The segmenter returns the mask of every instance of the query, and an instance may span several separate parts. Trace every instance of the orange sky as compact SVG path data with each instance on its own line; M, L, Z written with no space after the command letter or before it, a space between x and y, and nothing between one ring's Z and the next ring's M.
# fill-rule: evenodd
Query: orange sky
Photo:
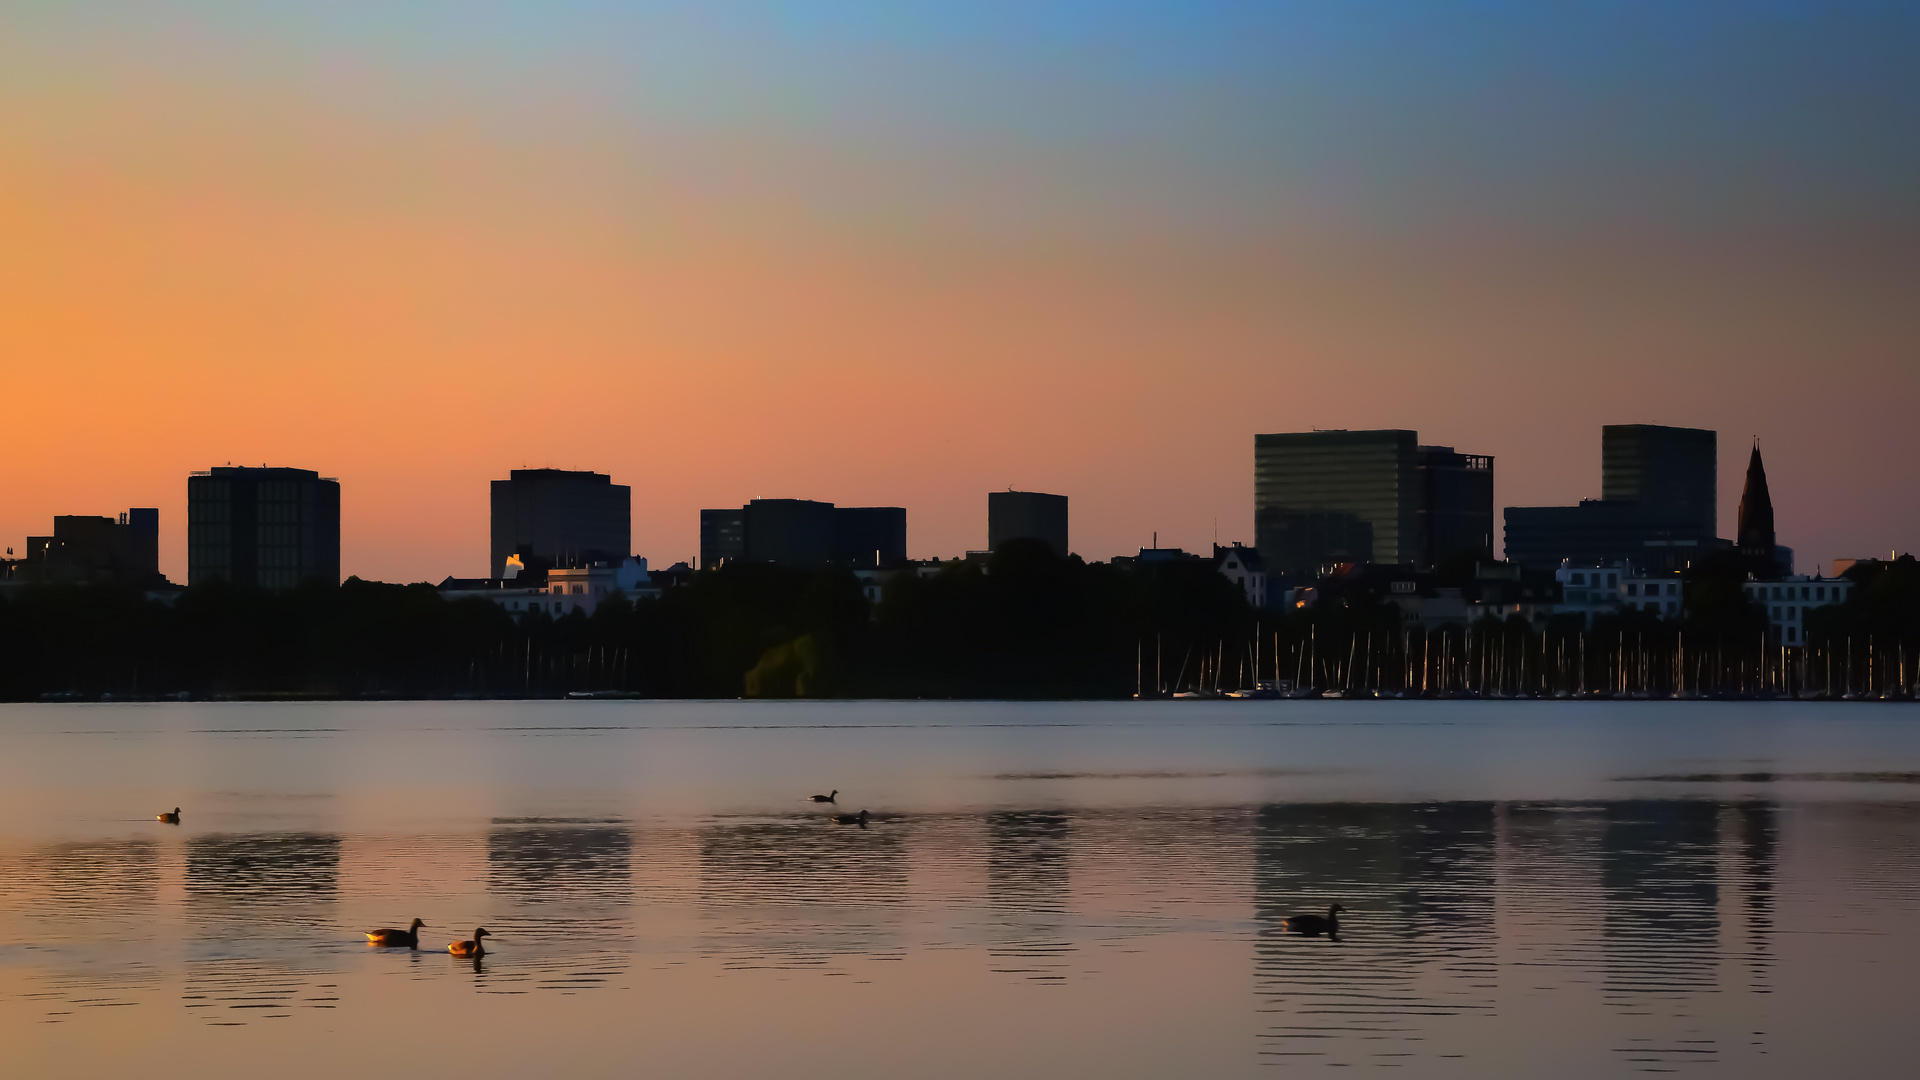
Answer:
M148 72L147 77L47 79L35 94L0 87L0 539L16 547L57 515L161 507L163 571L184 580L185 474L223 462L304 466L343 481L343 573L397 581L484 572L488 481L522 465L596 469L634 487L634 546L662 565L696 553L698 509L773 495L908 507L910 554L947 556L985 544L985 492L1009 485L1071 495L1073 547L1095 559L1147 545L1251 539L1252 434L1315 427L1417 427L1425 440L1496 455L1500 506L1597 497L1599 425L1647 421L1721 431L1723 536L1730 533L1749 436L1763 439L1783 540L1810 561L1920 547L1911 465L1920 459L1920 321L1918 229L1875 217L1675 224L1650 217L1551 223L1500 215L1327 215L1283 192L1228 213L1163 213L1162 178L1118 176L1041 146L978 157L814 139L776 128L625 128L582 108L500 118L418 99L386 112L265 77L245 83Z

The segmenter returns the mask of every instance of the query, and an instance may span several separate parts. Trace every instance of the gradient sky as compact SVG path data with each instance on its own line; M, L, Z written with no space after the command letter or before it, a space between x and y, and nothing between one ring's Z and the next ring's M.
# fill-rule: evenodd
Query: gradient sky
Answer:
M912 555L950 555L985 544L985 492L1008 485L1071 495L1073 547L1089 556L1251 537L1252 435L1317 427L1398 427L1496 458L1499 505L1562 503L1599 495L1599 425L1647 421L1719 429L1723 536L1730 534L1750 438L1766 452L1782 541L1812 561L1920 547L1920 6L1826 0L1303 2L442 3L0 3L0 543L17 546L59 514L162 508L162 569L184 580L185 474L217 463L297 465L343 480L343 572L396 581L484 572L488 481L522 465L598 469L634 487L634 546L660 564L695 554L698 509L773 495L907 506Z

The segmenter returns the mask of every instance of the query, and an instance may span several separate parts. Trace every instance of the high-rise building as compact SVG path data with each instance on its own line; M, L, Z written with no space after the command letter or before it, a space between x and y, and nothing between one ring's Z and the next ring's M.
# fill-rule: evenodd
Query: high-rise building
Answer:
M906 558L906 510L900 507L836 507L833 511L833 563L853 569L878 569L900 565Z
M309 579L337 585L340 579L340 482L305 469L225 466L190 475L188 483L188 585L222 579L240 585L286 590Z
M1639 424L1602 426L1602 501L1625 502L1668 511L1661 516L1695 540L1711 540L1717 533L1717 433L1711 430Z
M509 557L518 554L527 568L580 567L599 561L617 565L631 553L631 487L611 484L610 476L589 471L527 469L510 471L509 479L491 482L491 576L500 577Z
M1418 488L1417 523L1421 544L1418 563L1426 567L1437 566L1455 557L1468 556L1491 562L1494 544L1494 477L1492 456L1457 453L1452 447L1421 446L1416 450L1415 469Z
M998 550L1003 543L1014 539L1029 538L1043 540L1062 559L1069 554L1069 505L1067 496L1009 490L988 493L988 550Z
M837 507L830 502L796 499L756 499L739 509L707 509L701 511L701 566L710 570L732 560L807 568L836 565L858 570L897 565L906 558L906 510L898 507Z
M700 511L700 545L699 564L701 568L712 569L731 561L743 560L746 556L746 512L744 507L731 508L704 509Z
M1610 425L1602 428L1602 498L1571 506L1511 507L1505 509L1505 552L1507 560L1541 568L1558 567L1564 560L1593 565L1625 562L1647 573L1682 570L1695 560L1725 545L1716 539L1716 433L1710 430L1646 425Z
M1309 576L1334 563L1398 563L1415 561L1419 547L1415 467L1418 435L1411 430L1327 431L1263 434L1255 436L1255 542L1271 572Z

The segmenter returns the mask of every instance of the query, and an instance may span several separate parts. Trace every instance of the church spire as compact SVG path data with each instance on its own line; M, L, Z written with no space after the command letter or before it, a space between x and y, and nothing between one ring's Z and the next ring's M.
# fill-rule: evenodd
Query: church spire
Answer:
M1738 514L1737 546L1741 554L1770 567L1776 557L1775 544L1774 513L1757 439L1751 453Z

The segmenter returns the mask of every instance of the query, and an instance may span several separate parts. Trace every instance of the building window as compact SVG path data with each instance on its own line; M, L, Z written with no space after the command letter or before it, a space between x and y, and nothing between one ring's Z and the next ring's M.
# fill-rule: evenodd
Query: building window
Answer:
M1607 586L1610 588L1617 586L1617 574L1613 573L1609 573L1607 576Z
M1810 599L1811 589L1808 587L1803 586L1801 589L1801 595L1800 599L1804 601Z
M1778 606L1774 606L1771 610L1771 617L1774 621L1778 621L1781 617L1781 610Z
M1571 584L1578 586L1586 585L1584 573L1575 573L1571 575Z
M1789 626L1786 631L1786 639L1790 644L1796 640L1794 627Z
M1825 587L1818 587L1816 590L1816 599L1824 601L1826 598L1826 591Z
M1625 587L1625 595L1629 596L1633 596L1637 595L1637 586L1633 583L1628 583Z
M575 584L572 588L572 594L582 594L584 591L584 585Z

